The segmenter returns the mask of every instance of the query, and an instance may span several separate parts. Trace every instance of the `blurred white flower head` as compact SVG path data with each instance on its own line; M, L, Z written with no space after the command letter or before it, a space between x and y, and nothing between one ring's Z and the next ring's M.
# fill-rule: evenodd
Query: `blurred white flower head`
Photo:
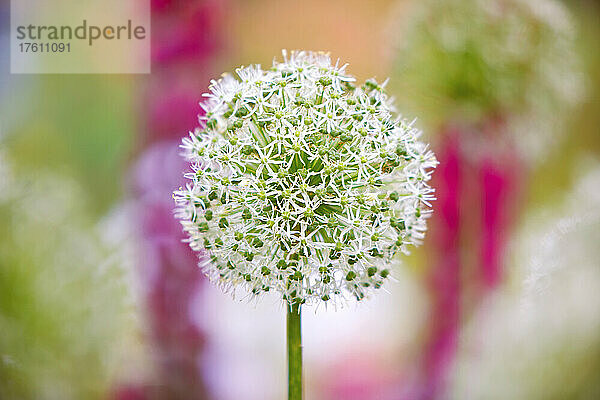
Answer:
M576 33L567 10L559 2L552 0L426 0L415 2L405 15L396 62L401 84L400 103L427 116L427 122L433 125L471 121L477 123L488 118L498 116L507 121L515 143L527 159L535 161L557 142L557 134L583 93L583 69L576 50L575 41Z
M354 85L355 79L345 72L345 65L332 64L328 54L299 51L288 56L284 50L284 60L264 70L258 65L237 69L238 78L228 74L213 83L202 107L207 111L200 127L182 142L186 157L191 162L193 172L186 175L190 182L186 188L175 192L177 215L189 237L191 248L209 253L200 263L208 275L229 291L240 285L253 294L275 290L289 303L315 302L349 298L363 299L372 288L379 288L390 273L389 264L393 256L423 239L433 190L426 184L437 161L427 145L419 141L420 132L409 122L393 114L393 105L383 86L371 80L359 87Z
M597 373L600 367L600 271L598 267L600 234L600 167L596 166L579 181L562 206L552 208L541 214L551 218L531 217L522 232L514 240L514 272L519 279L514 285L505 287L487 306L482 308L469 324L463 338L453 386L453 398L480 398L501 399L596 398L600 387L597 380Z
M135 255L126 250L132 246L131 240L105 241L105 230L114 224L106 219L100 226L90 217L87 195L79 183L71 178L47 171L30 172L19 168L6 153L0 151L0 218L3 222L0 231L0 285L3 289L0 299L0 375L8 378L0 380L0 398L58 398L63 399L100 398L117 372L124 372L124 363L137 364L139 342L134 293L125 278L131 272Z

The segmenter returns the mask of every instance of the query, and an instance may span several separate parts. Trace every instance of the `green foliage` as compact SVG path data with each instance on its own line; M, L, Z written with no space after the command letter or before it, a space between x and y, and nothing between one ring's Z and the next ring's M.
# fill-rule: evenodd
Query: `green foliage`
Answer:
M0 158L0 285L0 399L96 399L105 398L116 347L122 341L129 318L121 259L108 257L115 251L99 237L97 228L90 223L88 203L79 186L73 182L48 173L24 174L13 174L4 159Z

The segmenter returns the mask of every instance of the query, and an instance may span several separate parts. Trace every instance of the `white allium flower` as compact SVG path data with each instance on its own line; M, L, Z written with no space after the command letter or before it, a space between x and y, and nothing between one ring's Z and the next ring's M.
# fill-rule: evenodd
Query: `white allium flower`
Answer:
M424 122L435 127L458 121L478 123L494 116L501 116L509 125L515 145L528 160L536 161L556 143L562 127L583 95L585 81L580 58L576 50L576 31L570 14L560 1L552 0L421 0L415 1L410 13L403 8L404 24L394 20L394 27L402 26L401 39L396 57L397 72L401 78L399 103L428 117Z
M540 210L526 218L524 225L513 241L512 284L504 287L485 306L478 310L463 331L450 398L465 399L564 399L595 398L599 388L597 376L599 367L598 356L600 352L600 269L597 262L600 257L600 165L586 165L581 169L586 171L560 205Z
M193 164L187 187L174 193L177 206L176 214L189 236L190 246L196 251L208 251L209 257L202 258L201 265L210 277L229 291L241 285L254 294L274 290L281 293L290 304L353 297L360 300L373 288L379 288L390 273L389 264L396 252L404 252L423 238L433 190L427 184L436 161L434 155L418 138L421 132L406 121L393 115L393 106L382 85L370 80L360 87L353 86L355 79L325 53L293 52L289 58L284 50L284 59L265 71L258 65L237 69L238 78L228 74L213 82L202 106L206 113L199 128L183 141L186 157Z

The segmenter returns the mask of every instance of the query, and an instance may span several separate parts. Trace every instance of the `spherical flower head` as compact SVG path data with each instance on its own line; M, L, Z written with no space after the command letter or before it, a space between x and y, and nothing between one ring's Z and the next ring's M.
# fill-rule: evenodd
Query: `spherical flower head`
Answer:
M258 65L237 69L237 77L228 74L213 82L202 106L206 112L199 128L182 141L186 156L193 166L187 187L175 192L176 213L189 237L189 244L195 250L208 253L200 262L207 274L227 290L242 286L255 295L271 291L279 292L289 304L355 298L361 301L372 289L381 287L390 274L390 263L394 255L423 239L433 190L426 184L437 161L426 145L418 140L420 132L409 123L393 114L393 106L382 85L370 80L360 87L354 85L355 79L344 71L346 66L332 65L329 56L323 53L293 52L289 58L284 50L284 59L265 71Z
M532 147L547 147L548 133L558 133L563 122L582 95L582 69L575 49L575 31L569 14L560 2L552 0L423 0L415 3L410 12L404 12L405 21L396 60L397 72L402 77L399 101L408 108L428 116L427 122L434 126L457 122L473 122L477 124L493 116L500 116L507 121L525 155L530 159Z

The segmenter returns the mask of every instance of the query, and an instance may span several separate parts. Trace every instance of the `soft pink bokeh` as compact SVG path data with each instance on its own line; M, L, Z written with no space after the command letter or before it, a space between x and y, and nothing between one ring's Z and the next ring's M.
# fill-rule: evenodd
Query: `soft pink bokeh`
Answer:
M512 147L503 120L499 118L491 118L481 126L453 126L446 129L436 151L440 163L434 176L433 185L436 189L435 213L431 220L428 245L431 264L428 280L431 302L430 321L422 359L420 376L410 398L424 400L446 398L447 378L453 367L462 323L472 310L477 307L502 281L504 274L505 253L508 237L520 198L521 177L526 175L523 164Z
M178 142L162 142L154 145L143 154L134 169L134 191L137 203L137 219L140 224L141 246L142 253L140 269L147 304L150 333L160 378L161 398L178 399L203 399L207 397L202 377L201 358L205 342L205 335L193 316L194 302L198 291L202 289L204 277L197 265L198 257L183 240L184 236L180 225L173 217L172 191L183 184L183 172L188 167L179 153Z
M227 2L220 0L152 0L152 74L145 78L139 96L139 131L140 155L133 168L131 182L136 212L135 218L142 253L139 269L144 295L148 332L157 379L142 386L124 386L118 390L120 398L129 399L141 398L195 400L209 398L205 383L202 359L207 339L196 312L195 303L206 279L197 265L199 254L192 252L188 245L182 241L185 237L179 222L174 218L172 192L185 184L183 174L189 167L180 154L179 145L182 137L198 126L199 102L215 72L215 59L224 39L222 32L223 15Z

